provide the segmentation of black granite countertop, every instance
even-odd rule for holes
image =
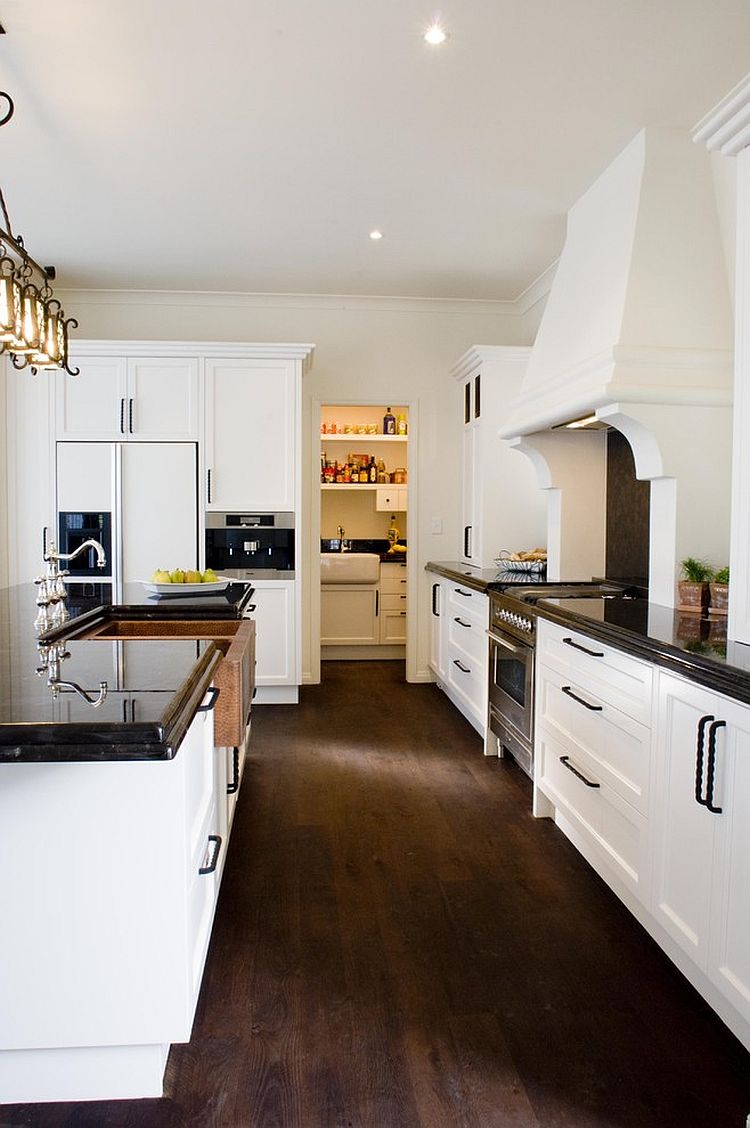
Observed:
[[[424,569],[478,591],[483,592],[515,585],[526,586],[539,582],[546,582],[543,574],[529,570],[508,572],[500,571],[497,567],[489,568],[480,568],[455,561],[429,561]]]
[[[562,625],[567,625],[670,670],[708,688],[750,704],[750,646],[727,639],[727,617],[708,617],[686,613],[641,599],[549,599],[541,599],[536,605],[539,614]]]
[[[125,590],[125,602],[114,606],[106,601],[110,594],[85,585],[72,585],[68,602],[70,621],[39,639],[34,630],[36,588],[32,583],[0,590],[0,762],[169,759],[174,756],[223,656],[210,639],[130,639],[110,640],[66,638],[107,617],[111,619],[226,619],[240,617],[252,594],[252,586],[238,583],[220,595],[149,600],[141,584]],[[101,682],[107,682],[107,695],[96,710],[72,689],[64,689],[55,697],[48,683],[47,657],[56,645],[59,649],[59,680],[74,683],[92,698],[97,698]]]

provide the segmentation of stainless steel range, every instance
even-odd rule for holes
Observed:
[[[554,583],[543,582],[524,586],[516,582],[489,590],[490,600],[488,714],[488,739],[492,735],[496,739],[498,755],[509,752],[529,776],[533,776],[534,651],[535,647],[537,613],[535,605],[542,598],[633,598],[641,593],[622,584],[606,582]]]

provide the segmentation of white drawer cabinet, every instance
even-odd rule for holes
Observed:
[[[404,486],[379,486],[376,491],[376,510],[395,513],[398,512],[406,512],[408,504],[408,487]]]
[[[432,627],[430,664],[440,686],[483,738],[486,732],[488,643],[486,634],[489,615],[489,603],[487,594],[446,579],[431,586],[431,607]]]
[[[381,644],[406,644],[407,603],[407,567],[405,562],[387,562],[381,562],[380,571],[379,623],[379,640]]]
[[[535,713],[535,787],[568,821],[588,859],[609,883],[625,887],[647,906],[650,895],[650,874],[648,825],[652,735],[650,723],[652,702],[653,671],[650,665],[576,631],[539,618],[537,625]]]

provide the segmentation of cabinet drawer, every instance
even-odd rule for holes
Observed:
[[[619,650],[579,632],[539,618],[538,625],[537,661],[556,670],[566,679],[574,679],[583,687],[588,687],[612,705],[645,724],[650,724],[652,704],[653,670],[650,665]]]
[[[448,683],[477,715],[484,719],[486,711],[487,673],[486,651],[482,659],[477,659],[461,647],[449,641],[447,648],[446,673]]]
[[[604,696],[598,696],[590,686],[600,684],[591,678],[587,686],[579,685],[571,676],[563,677],[557,670],[540,665],[537,675],[537,723],[555,731],[586,752],[600,780],[605,780],[612,789],[644,815],[648,812],[648,789],[651,735],[649,728],[612,706]]]
[[[406,611],[407,605],[407,600],[406,593],[383,593],[381,586],[380,603],[380,613]]]
[[[460,649],[472,659],[472,667],[481,664],[486,671],[488,644],[486,630],[484,625],[477,622],[475,618],[464,615],[451,610],[448,620],[448,638],[449,644]]]
[[[405,563],[400,565],[381,565],[380,580],[380,586],[381,594],[405,594],[407,585],[407,571]]]
[[[585,751],[560,739],[543,727],[537,733],[535,752],[536,761],[535,770],[537,786],[572,822],[589,847],[586,855],[606,880],[612,873],[635,893],[645,905],[648,901],[648,878],[649,874],[647,824],[645,817],[613,791]]]

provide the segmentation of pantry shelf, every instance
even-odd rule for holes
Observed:
[[[351,443],[360,443],[358,442],[403,443],[408,442],[408,435],[394,435],[372,434],[350,433],[321,433],[320,437],[321,441],[330,442],[345,441]]]

